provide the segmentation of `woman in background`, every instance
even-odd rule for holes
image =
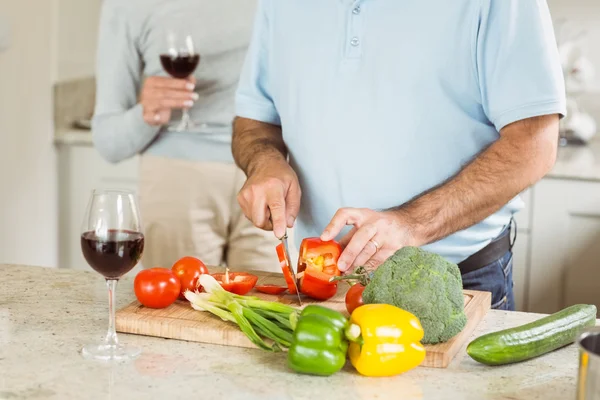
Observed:
[[[198,257],[207,265],[227,264],[237,269],[260,269],[277,271],[279,267],[275,250],[277,242],[272,233],[255,228],[243,215],[236,200],[237,193],[245,181],[245,175],[234,164],[231,152],[231,125],[234,115],[234,93],[252,31],[256,0],[105,0],[102,7],[97,58],[97,83],[96,106],[92,124],[94,146],[106,160],[115,163],[140,154],[139,198],[146,240],[142,263],[145,268],[156,266],[170,267],[179,258],[188,255]],[[161,64],[160,55],[167,52],[166,32],[173,26],[188,30],[201,60],[193,76],[185,80],[168,77]],[[165,124],[179,122],[183,108],[188,109],[192,120],[200,120],[206,124],[197,129],[181,132],[168,131]]]

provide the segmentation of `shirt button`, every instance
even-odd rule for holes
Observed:
[[[357,37],[353,37],[350,42],[351,45],[356,47],[357,46],[358,46],[360,42],[358,38]]]
[[[359,5],[355,7],[352,11],[353,14],[357,15],[361,12],[361,8]]]

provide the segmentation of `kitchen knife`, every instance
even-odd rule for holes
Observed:
[[[284,257],[286,261],[286,265],[291,278],[293,282],[294,286],[298,299],[299,305],[302,306],[302,303],[299,290],[298,281],[296,274],[291,264],[291,260],[289,250],[287,239],[288,239],[287,228],[286,226],[283,237],[279,238],[281,242],[284,252]],[[272,225],[273,223],[271,215],[269,215],[269,219]]]
[[[287,229],[286,229],[283,237],[280,238],[282,244],[284,249],[287,267],[293,281],[296,292],[298,299],[299,305],[302,306],[302,302],[300,297],[298,285],[298,281],[294,270],[291,264],[291,260],[289,252],[288,243],[287,241],[288,237],[287,233]]]

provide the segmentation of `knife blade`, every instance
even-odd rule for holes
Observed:
[[[291,260],[289,252],[288,243],[287,241],[288,237],[287,232],[287,228],[284,233],[284,236],[279,239],[283,245],[287,262],[287,267],[290,274],[292,278],[295,288],[298,300],[300,306],[302,306],[301,298],[299,293],[298,282],[295,272],[291,264]]]

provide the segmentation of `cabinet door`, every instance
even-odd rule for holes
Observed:
[[[81,253],[80,243],[81,225],[91,193],[93,189],[130,189],[135,191],[137,187],[137,172],[138,158],[133,158],[118,164],[111,164],[103,160],[94,148],[85,146],[61,146],[58,151],[59,165],[59,264],[60,268],[90,269]]]
[[[567,306],[579,303],[600,304],[600,182],[573,181],[546,179],[535,186],[532,226],[531,269],[528,299],[529,311],[545,313],[555,312]]]
[[[517,238],[513,248],[513,273],[515,305],[516,311],[527,311],[527,306],[526,291],[529,268],[529,255],[530,235],[525,231],[518,231]]]

